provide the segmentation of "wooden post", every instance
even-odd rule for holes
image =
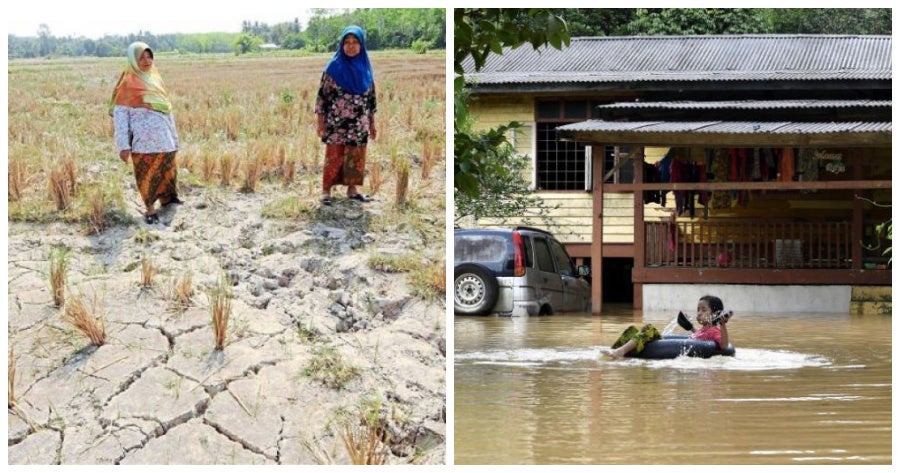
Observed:
[[[852,209],[851,238],[851,253],[852,265],[851,269],[855,270],[859,270],[863,269],[863,249],[861,244],[864,236],[864,221],[863,217],[864,209],[864,202],[854,196]],[[849,150],[852,166],[853,178],[858,181],[863,179],[863,171],[861,150],[857,149]],[[862,189],[856,189],[853,191],[855,196],[867,197]]]
[[[644,214],[643,191],[639,190],[634,190],[634,270],[642,272],[645,268],[645,249],[646,243],[645,235]],[[642,184],[644,177],[644,149],[642,148],[635,156],[633,160],[634,166],[634,184]],[[633,283],[633,309],[642,309],[643,287],[643,283]]]
[[[603,250],[603,193],[604,189],[603,174],[603,168],[605,152],[605,146],[595,143],[592,155],[592,223],[592,232],[590,252],[592,281],[591,286],[592,313],[599,316],[602,311],[602,300]]]

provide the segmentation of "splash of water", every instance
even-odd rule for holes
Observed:
[[[584,369],[605,369],[640,365],[653,369],[755,371],[796,369],[811,367],[832,367],[832,361],[822,355],[801,353],[787,351],[745,348],[739,348],[733,357],[717,356],[706,359],[686,356],[665,360],[647,360],[636,358],[627,358],[619,360],[609,360],[602,356],[602,347],[593,347],[573,348],[539,348],[481,351],[454,354],[456,363],[508,365],[533,368],[551,368],[563,365],[580,367]]]
[[[676,314],[668,323],[664,328],[662,331],[662,336],[664,337],[670,335],[674,332],[675,328],[678,327],[677,320],[677,316]]]

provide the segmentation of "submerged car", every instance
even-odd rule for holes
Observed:
[[[585,264],[576,268],[562,244],[549,231],[528,227],[516,227],[508,229],[456,229],[454,237],[454,310],[456,314],[477,315],[491,314],[520,316],[531,315],[549,315],[562,312],[587,312],[591,310],[590,285],[582,276],[590,276],[590,269]]]

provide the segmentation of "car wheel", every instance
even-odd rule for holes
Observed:
[[[498,285],[496,279],[491,272],[482,266],[471,264],[464,264],[455,268],[454,293],[454,307],[455,313],[477,315],[484,315],[491,311],[495,304],[498,296]]]

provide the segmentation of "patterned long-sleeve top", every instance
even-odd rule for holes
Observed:
[[[321,140],[327,144],[340,144],[352,146],[358,146],[366,144],[368,140],[370,127],[370,117],[376,113],[376,95],[374,83],[365,93],[358,95],[344,91],[328,74],[323,74],[315,108],[315,114],[324,116],[325,133]]]
[[[161,113],[144,107],[129,107],[117,105],[113,108],[114,134],[117,151],[130,149],[132,153],[159,153],[175,151],[179,149],[179,139],[172,114]]]

